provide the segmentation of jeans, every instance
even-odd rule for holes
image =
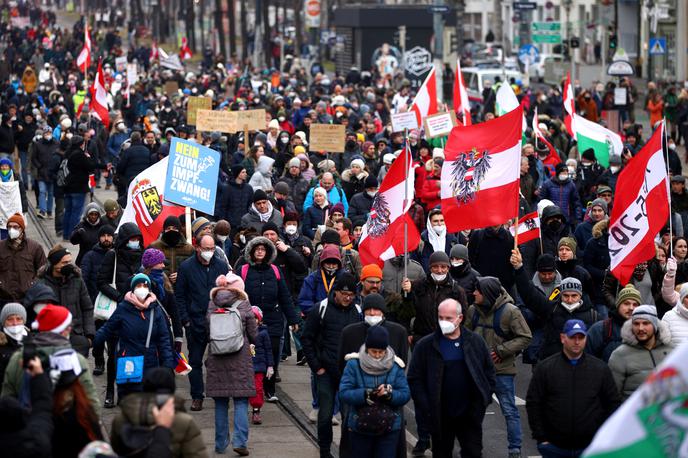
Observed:
[[[64,195],[64,204],[63,233],[63,240],[69,240],[70,237],[74,228],[79,222],[82,216],[86,195],[82,193],[69,193]]]
[[[190,328],[186,328],[189,363],[193,370],[188,374],[190,385],[190,392],[192,399],[204,399],[203,365],[203,358],[207,344],[207,340],[205,335],[194,333]]]
[[[21,167],[21,178],[28,191],[28,186],[31,182],[29,173],[28,172],[28,152],[19,150],[19,155]]]
[[[317,420],[318,442],[321,454],[328,451],[329,453],[333,437],[332,422],[332,418],[334,414],[335,398],[337,397],[338,383],[328,372],[321,375],[316,375],[316,380],[317,392],[319,403],[319,407]]]
[[[461,458],[478,458],[482,457],[482,424],[485,413],[485,407],[480,404],[473,403],[460,417],[452,417],[445,415],[441,416],[440,434],[432,436],[432,449],[433,457],[438,458],[452,458],[455,440],[458,439],[461,449]]]
[[[232,448],[246,448],[249,434],[248,413],[248,398],[244,397],[233,397],[234,408]],[[229,432],[229,397],[214,397],[215,405],[215,448],[217,452],[221,453],[228,447],[230,435]]]
[[[395,458],[397,455],[396,447],[400,431],[399,430],[378,436],[373,436],[361,434],[352,431],[349,434],[351,453],[351,457],[362,458]]]
[[[542,458],[577,458],[583,453],[584,449],[578,449],[572,450],[560,448],[550,443],[544,444],[539,442],[537,445],[538,450],[542,456]]]
[[[522,436],[519,411],[515,403],[515,393],[514,376],[508,375],[497,375],[496,380],[495,391],[501,410],[506,421],[507,431],[508,447],[509,451],[515,451],[521,449]]]
[[[53,212],[54,201],[53,186],[52,182],[38,181],[39,195],[38,204],[40,211],[52,214]]]

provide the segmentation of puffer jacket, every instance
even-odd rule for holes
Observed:
[[[114,249],[107,252],[104,257],[102,265],[98,273],[97,280],[97,289],[109,298],[118,302],[122,301],[126,292],[130,290],[130,278],[137,273],[141,264],[142,249],[133,250],[127,247],[127,243],[131,237],[138,236],[142,238],[141,232],[135,223],[125,223],[119,229]],[[115,277],[115,289],[111,286],[113,279],[113,273]],[[116,259],[116,273],[114,272],[115,266]]]
[[[100,228],[108,224],[102,217],[104,213],[99,204],[95,202],[90,202],[85,208],[81,221],[75,226],[70,238],[70,242],[75,245],[79,245],[79,253],[75,262],[77,266],[81,267],[83,258],[87,252],[91,250],[94,245],[98,243],[99,239],[98,235]],[[90,223],[87,218],[88,212],[97,211],[101,216],[95,224]]]
[[[94,304],[99,292],[97,285],[97,277],[105,256],[109,249],[107,250],[100,245],[100,243],[96,243],[88,253],[83,257],[81,266],[82,276],[88,290],[89,296]]]
[[[50,287],[58,298],[58,303],[68,308],[72,316],[72,332],[77,335],[84,336],[91,338],[95,335],[95,325],[93,315],[93,304],[89,295],[87,287],[81,275],[81,270],[76,266],[74,273],[66,278],[57,278],[52,275],[52,267],[47,264],[39,270],[37,277],[37,283],[41,283]]]
[[[276,256],[276,250],[273,244],[266,237],[257,237],[249,241],[245,249],[246,257],[249,265],[244,279],[245,289],[251,304],[260,307],[263,312],[263,320],[269,331],[271,337],[281,336],[284,332],[284,317],[290,325],[298,324],[299,318],[294,307],[292,299],[284,274],[277,268],[280,273],[280,279],[276,279],[276,274],[271,265],[274,261]],[[265,262],[256,264],[249,255],[257,244],[262,244],[266,246]]]
[[[113,314],[97,332],[94,341],[94,348],[112,338],[119,338],[116,357],[131,356],[144,356],[144,370],[149,368],[162,366],[174,369],[176,365],[176,360],[173,354],[169,328],[165,315],[156,299],[152,300],[147,308],[143,310],[139,310],[125,298],[117,307]],[[151,315],[153,319],[150,342],[146,349],[146,342],[150,325]],[[152,294],[148,299],[155,298]]]
[[[298,304],[302,313],[307,314],[323,300],[328,296],[329,290],[324,284],[323,275],[326,281],[327,277],[322,269],[322,261],[320,261],[318,268],[308,275],[304,281],[298,296]],[[319,259],[329,259],[333,257],[333,253],[339,249],[335,246],[328,246],[323,249],[326,256]],[[333,279],[329,279],[334,284],[343,271],[340,267],[335,274]]]
[[[646,380],[648,376],[668,355],[673,349],[671,332],[667,323],[661,321],[655,335],[656,339],[655,347],[649,350],[639,343],[632,331],[632,323],[629,319],[622,327],[621,332],[623,343],[611,354],[608,364],[620,393],[625,400]]]
[[[53,160],[53,156],[59,147],[59,143],[51,138],[49,142],[42,139],[34,142],[32,147],[33,149],[33,153],[31,157],[31,164],[36,174],[35,179],[48,183],[52,183],[54,179],[53,175],[50,172],[50,167]]]
[[[141,453],[136,454],[135,451],[140,448],[141,443],[147,444],[154,440],[154,431],[157,430],[152,408],[157,407],[156,393],[142,392],[144,393],[134,393],[121,400],[119,404],[120,411],[113,420],[110,438],[113,450],[120,455],[141,458],[146,456],[145,450]],[[170,429],[171,437],[171,456],[177,458],[207,458],[208,454],[201,431],[190,414],[185,411],[183,399],[175,397],[175,416]]]
[[[0,290],[3,291],[3,295],[8,297],[15,301],[21,302],[26,292],[34,282],[38,271],[47,261],[45,253],[41,245],[33,240],[27,239],[25,233],[23,239],[19,245],[15,247],[11,244],[9,239],[0,241],[0,281]]]
[[[271,345],[270,337],[266,326],[261,324],[258,327],[255,345],[255,353],[252,357],[253,369],[254,373],[265,373],[268,367],[274,367],[274,362]]]
[[[206,382],[206,394],[210,397],[251,397],[255,395],[254,370],[251,353],[250,345],[256,343],[257,333],[257,323],[247,296],[244,292],[236,289],[222,288],[218,287],[211,290],[207,316],[208,328],[212,314],[220,307],[229,307],[238,302],[236,307],[242,319],[244,335],[244,345],[238,352],[226,355],[214,355],[209,352],[205,364],[207,377]],[[223,289],[232,293],[232,299],[226,303],[218,302],[216,294]]]
[[[146,146],[139,142],[135,143],[132,143],[130,147],[123,151],[120,156],[119,162],[117,163],[116,170],[117,175],[121,178],[121,183],[127,185],[141,172],[151,165],[150,151]]]
[[[329,213],[330,206],[326,206],[322,208],[314,204],[307,209],[304,213],[301,228],[304,236],[305,236],[312,240],[314,239],[318,227],[326,223]]]
[[[540,190],[540,199],[549,199],[557,206],[561,208],[568,222],[573,223],[579,221],[583,214],[580,197],[574,183],[571,179],[561,182],[556,176],[544,182]]]
[[[230,223],[232,228],[239,228],[242,222],[242,218],[249,210],[252,204],[253,188],[247,183],[238,183],[233,179],[229,179],[225,186],[218,186],[218,192],[216,216],[220,219],[225,219]]]
[[[532,335],[525,319],[518,308],[514,305],[511,296],[500,286],[500,294],[488,308],[483,306],[473,305],[469,308],[465,316],[465,327],[480,335],[485,341],[488,347],[498,355],[501,361],[495,364],[496,375],[516,375],[517,371],[515,363],[516,356],[530,344]],[[504,337],[497,334],[493,327],[495,314],[500,307],[504,307],[499,322],[499,326]],[[487,277],[480,281],[490,281]]]
[[[272,181],[272,167],[275,161],[275,160],[267,156],[261,156],[258,160],[257,166],[248,183],[252,187],[254,191],[260,189],[268,193],[272,192],[273,188]]]
[[[585,351],[590,354],[608,363],[611,354],[622,344],[621,329],[625,321],[618,313],[616,309],[609,311],[610,316],[606,319],[595,323],[588,329]]]
[[[668,325],[668,326],[672,336],[672,344],[677,347],[688,339],[688,308],[682,303],[673,302],[677,304],[672,309],[664,314],[662,321]]]
[[[401,411],[403,407],[410,399],[410,391],[404,370],[405,364],[399,357],[395,355],[391,369],[384,374],[378,375],[372,375],[365,372],[361,367],[358,353],[351,353],[345,356],[347,362],[340,382],[339,391],[340,400],[354,408],[349,410],[349,414],[345,420],[348,428],[352,431],[357,432],[357,409],[366,405],[365,393],[368,388],[374,390],[382,384],[393,386],[390,400],[384,403],[394,408],[397,414],[392,427],[392,431],[400,430],[402,426],[402,418]]]

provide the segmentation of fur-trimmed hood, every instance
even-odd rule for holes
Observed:
[[[216,295],[221,291],[227,291],[233,293],[236,297],[237,300],[248,300],[247,294],[243,291],[239,289],[225,286],[219,286],[212,288],[209,294],[210,301],[214,301]]]
[[[637,347],[639,346],[638,340],[632,331],[632,319],[627,319],[622,326],[621,331],[622,342],[630,346]],[[671,332],[669,326],[663,321],[659,319],[659,328],[656,332],[658,339],[658,345],[671,345]]]
[[[345,355],[345,360],[347,361],[360,358],[359,357],[359,353],[358,352],[355,352]],[[395,355],[394,360],[397,365],[401,368],[403,369],[405,368],[405,364],[402,359]]]
[[[275,246],[270,240],[265,237],[260,236],[254,238],[247,243],[244,252],[244,257],[249,265],[254,266],[255,264],[251,256],[251,252],[259,245],[264,245],[266,248],[266,260],[267,260],[266,264],[273,263],[277,255]]]
[[[342,173],[341,177],[343,182],[350,182],[354,178],[358,178],[360,182],[361,181],[365,181],[365,180],[369,175],[367,171],[363,171],[362,170],[361,175],[365,175],[364,176],[360,178],[356,176],[354,176],[352,171],[350,170],[352,169],[347,169],[342,172]]]
[[[609,224],[609,220],[606,218],[596,223],[595,223],[592,229],[592,236],[596,239],[602,237],[603,235],[607,233],[608,228]]]

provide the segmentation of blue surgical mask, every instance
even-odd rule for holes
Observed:
[[[140,242],[137,240],[131,240],[127,243],[127,247],[132,250],[138,250],[140,247]]]

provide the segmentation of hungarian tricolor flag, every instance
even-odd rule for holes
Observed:
[[[521,141],[523,121],[523,109],[519,107],[493,120],[465,127],[457,126],[452,129],[445,147],[445,160],[442,168],[441,181],[442,209],[449,232],[500,225],[518,216],[519,204],[519,177],[521,154]]]
[[[192,57],[192,53],[190,47],[189,49],[188,41],[186,37],[183,37],[181,41],[181,46],[179,55],[182,61],[183,60],[189,59]]]
[[[410,108],[410,111],[415,111],[419,127],[422,126],[422,120],[429,115],[436,114],[438,111],[437,98],[437,92],[436,71],[434,66],[433,66],[422,85],[419,89]]]
[[[623,153],[623,143],[620,136],[612,131],[577,114],[573,115],[574,120],[573,127],[575,131],[575,137],[577,141],[577,149],[580,154],[591,147],[594,151],[595,157],[600,164],[605,167],[609,167],[609,158],[611,154],[619,156]]]
[[[518,231],[518,243],[522,244],[540,237],[540,220],[537,210],[521,217],[518,221],[517,226],[513,225],[509,228],[512,236],[516,236],[516,228]]]
[[[404,253],[404,239],[405,225],[408,235],[408,252],[415,250],[420,242],[420,235],[408,211],[414,199],[414,182],[413,163],[411,153],[407,146],[403,152],[393,163],[382,182],[378,192],[374,198],[367,222],[363,227],[359,245],[359,253],[363,265],[376,263],[381,266],[387,260]]]
[[[179,216],[184,214],[185,208],[164,200],[164,190],[168,166],[168,156],[138,174],[129,185],[127,195],[127,204],[121,219],[120,226],[125,223],[130,222],[137,224],[142,233],[145,247],[153,241],[157,239],[163,229],[164,220],[169,216]]]
[[[610,221],[608,245],[611,260],[610,267],[612,273],[623,286],[628,283],[636,265],[649,260],[656,255],[654,239],[669,218],[668,181],[667,170],[662,148],[662,138],[664,130],[663,122],[642,149],[626,166],[619,175],[616,186],[614,204]]]
[[[82,73],[86,74],[91,64],[91,48],[92,48],[90,36],[87,25],[85,25],[84,38],[84,44],[82,49],[77,58],[77,65]]]
[[[107,130],[109,127],[109,114],[107,96],[107,92],[105,87],[104,76],[102,68],[102,59],[99,59],[98,68],[96,76],[90,91],[91,99],[89,107],[94,116],[100,120]]]
[[[460,59],[457,59],[457,65],[454,82],[453,93],[453,99],[454,109],[456,113],[463,113],[463,126],[472,125],[470,110],[470,105],[468,96],[463,79],[461,71]]]
[[[567,73],[567,77],[566,82],[563,89],[563,98],[564,106],[566,113],[564,116],[565,125],[569,133],[572,137],[575,135],[575,122],[573,116],[575,113],[575,105],[574,94],[571,83],[570,78],[570,73]]]

